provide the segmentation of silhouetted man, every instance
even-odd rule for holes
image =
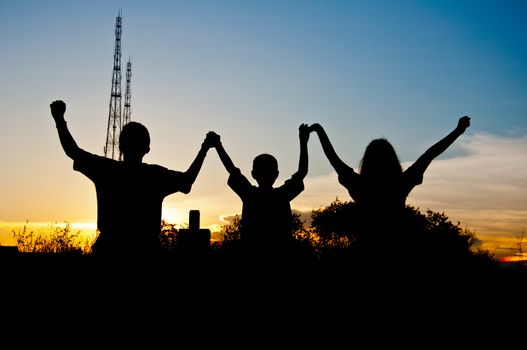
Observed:
[[[51,103],[51,113],[55,121],[61,144],[67,156],[74,161],[73,168],[86,176],[94,183],[97,197],[97,226],[99,234],[91,249],[94,255],[107,257],[122,256],[135,257],[156,255],[160,249],[159,237],[161,226],[162,202],[166,196],[178,192],[188,194],[199,173],[207,152],[210,147],[210,142],[204,141],[195,159],[186,172],[173,171],[158,165],[143,163],[142,159],[150,150],[150,138],[147,128],[138,122],[128,122],[122,129],[119,139],[119,146],[124,161],[119,161],[92,154],[78,147],[68,129],[64,116],[67,104],[59,100]]]

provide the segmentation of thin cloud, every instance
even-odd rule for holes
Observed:
[[[459,156],[450,159],[434,160],[425,174],[423,184],[414,189],[408,199],[408,203],[425,209],[441,212],[476,231],[480,237],[503,235],[514,237],[527,228],[527,135],[515,136],[501,136],[483,133],[479,133],[471,136],[465,136],[456,142],[464,152]]]
[[[221,215],[220,218],[221,222],[225,224],[226,225],[230,225],[234,223],[234,218],[235,220],[236,216],[240,216],[242,214],[240,213],[236,214]]]

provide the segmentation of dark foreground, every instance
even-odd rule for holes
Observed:
[[[513,345],[519,337],[516,328],[525,330],[525,323],[515,321],[522,314],[525,321],[527,273],[518,269],[500,268],[478,271],[459,271],[455,269],[429,271],[414,269],[405,271],[393,268],[358,269],[321,263],[295,264],[251,264],[212,258],[201,260],[164,258],[149,263],[125,261],[98,261],[89,256],[57,256],[27,254],[0,258],[2,274],[1,280],[3,337],[23,344],[32,341],[42,345],[66,345],[70,348],[111,346],[155,349],[160,348],[200,349],[206,347],[234,347],[248,349],[280,349],[315,348],[326,349],[377,348],[418,346],[424,348],[470,344],[475,347],[474,341],[496,337]]]

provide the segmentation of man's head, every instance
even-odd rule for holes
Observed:
[[[150,137],[147,128],[143,125],[137,122],[128,122],[122,129],[119,139],[119,148],[125,158],[129,157],[132,158],[142,157],[149,152],[150,148]]]
[[[278,164],[276,158],[269,154],[260,154],[254,158],[253,163],[253,167],[251,173],[253,177],[258,183],[260,187],[271,187],[277,179],[279,173],[278,168]]]

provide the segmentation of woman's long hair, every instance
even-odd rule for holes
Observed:
[[[398,157],[391,143],[384,138],[373,139],[366,148],[365,152],[360,165],[360,174],[370,179],[395,179],[402,174],[402,168]]]

